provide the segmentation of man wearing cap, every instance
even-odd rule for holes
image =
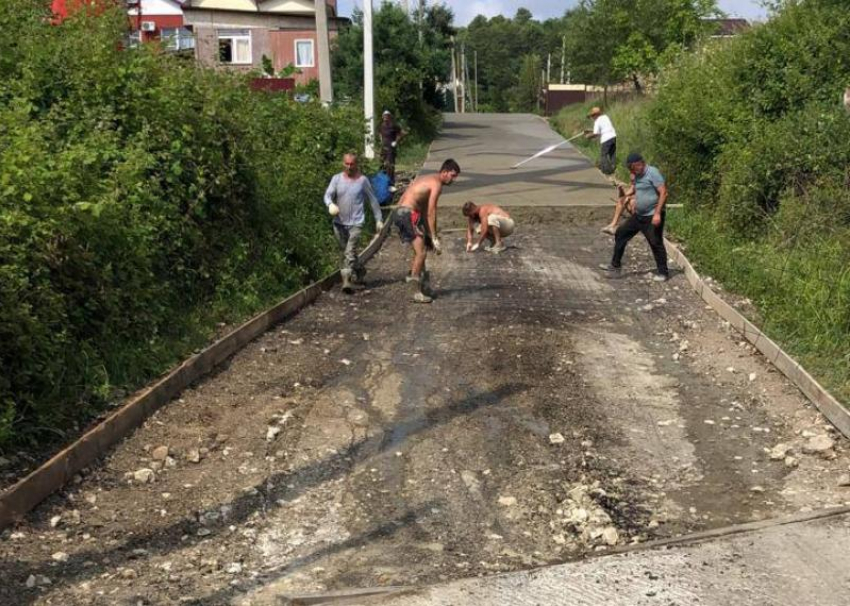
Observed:
[[[663,232],[665,217],[665,206],[668,194],[664,178],[658,169],[647,164],[641,155],[633,152],[629,154],[626,163],[632,177],[632,188],[634,196],[632,216],[616,230],[614,252],[610,264],[599,266],[612,278],[621,276],[621,261],[628,242],[639,233],[643,233],[649,244],[656,262],[657,270],[653,280],[658,281],[666,281],[669,277],[666,249],[664,245]]]
[[[390,111],[386,110],[382,114],[382,119],[379,131],[382,145],[381,152],[381,159],[383,168],[390,180],[393,185],[395,181],[395,164],[398,144],[404,135],[403,131],[394,121]]]
[[[324,196],[324,201],[329,213],[333,218],[333,230],[343,254],[341,273],[343,283],[342,290],[349,294],[364,287],[362,282],[366,272],[364,267],[359,263],[357,247],[365,220],[365,201],[369,200],[378,231],[383,228],[383,216],[376,197],[369,181],[359,170],[356,153],[346,153],[343,158],[344,170],[333,176]]]
[[[603,173],[607,175],[613,174],[616,164],[616,132],[612,123],[609,117],[603,113],[600,107],[593,107],[588,116],[594,120],[593,131],[585,131],[585,137],[589,139],[599,138],[600,144],[600,168]]]

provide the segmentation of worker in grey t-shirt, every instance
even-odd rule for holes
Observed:
[[[381,209],[368,178],[359,172],[356,154],[348,153],[343,157],[344,171],[333,176],[324,196],[324,202],[333,220],[333,229],[343,254],[341,273],[343,282],[342,288],[347,294],[364,287],[365,268],[359,263],[357,247],[365,219],[365,202],[368,197],[379,232],[383,227],[383,219]]]
[[[599,266],[605,271],[609,273],[609,277],[619,277],[621,270],[621,261],[628,242],[639,233],[643,233],[649,244],[657,266],[657,271],[653,279],[657,281],[666,281],[669,277],[666,252],[663,235],[665,214],[664,209],[668,194],[665,180],[658,169],[647,164],[640,154],[630,153],[627,159],[627,165],[632,175],[632,186],[625,195],[634,199],[631,218],[618,227],[615,233],[615,247],[610,264]]]

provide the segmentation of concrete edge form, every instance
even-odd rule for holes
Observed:
[[[361,589],[342,590],[318,594],[304,594],[281,596],[281,603],[286,606],[316,606],[327,605],[342,606],[346,604],[359,603],[364,599],[384,598],[399,594],[417,590],[413,587],[401,586],[390,586]]]
[[[520,572],[531,574],[547,569],[573,563],[582,562],[657,550],[665,550],[747,534],[754,533],[772,528],[796,524],[818,521],[850,514],[850,506],[845,506],[729,526],[690,534],[623,546],[607,551],[590,554],[582,558],[570,559],[563,562],[518,571],[506,572],[484,577],[488,579],[510,577]],[[281,596],[281,603],[290,606],[344,606],[348,604],[363,606],[374,603],[382,603],[383,598],[406,594],[415,595],[444,584],[415,586],[393,586],[381,588],[341,590],[327,593]],[[448,583],[456,582],[462,579],[457,579]]]
[[[705,302],[757,349],[800,390],[837,429],[846,437],[850,438],[850,412],[796,361],[752,323],[715,293],[698,274],[684,254],[675,244],[665,238],[665,245],[670,256],[683,270],[686,278],[693,288]]]
[[[178,396],[184,389],[204,376],[274,325],[295,314],[316,300],[320,294],[332,288],[341,278],[338,270],[297,292],[271,308],[251,318],[197,354],[193,355],[163,377],[130,397],[121,407],[25,477],[0,493],[0,531],[20,519],[71,479],[77,473],[98,459],[110,448],[137,428],[156,411]],[[359,257],[364,264],[380,249],[388,233],[392,216],[390,212],[383,228],[364,249]]]

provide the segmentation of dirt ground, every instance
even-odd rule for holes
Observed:
[[[430,261],[438,299],[430,306],[415,306],[403,281],[408,255],[393,238],[369,265],[368,290],[350,297],[335,291],[246,347],[221,370],[168,405],[78,481],[37,509],[23,524],[0,534],[0,601],[4,604],[272,604],[282,595],[360,587],[421,584],[509,571],[573,559],[620,545],[850,502],[847,444],[781,375],[701,302],[678,273],[665,285],[651,282],[648,248],[636,238],[627,253],[628,270],[623,280],[607,281],[594,268],[609,256],[612,241],[593,225],[568,225],[524,216],[510,249],[501,255],[464,253],[462,232],[445,233],[446,253]]]

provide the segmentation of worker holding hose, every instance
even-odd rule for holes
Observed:
[[[601,107],[593,107],[588,116],[594,120],[593,130],[585,131],[585,137],[589,139],[599,138],[600,143],[600,170],[606,175],[610,175],[614,173],[616,165],[616,131],[610,118],[602,112]]]
[[[343,254],[341,273],[342,279],[342,290],[349,294],[364,287],[363,281],[366,271],[359,261],[357,248],[365,220],[365,203],[368,198],[379,232],[383,227],[383,219],[382,212],[369,180],[359,171],[357,154],[347,153],[343,159],[344,170],[333,176],[325,193],[324,201],[329,213],[333,218],[333,230]]]

